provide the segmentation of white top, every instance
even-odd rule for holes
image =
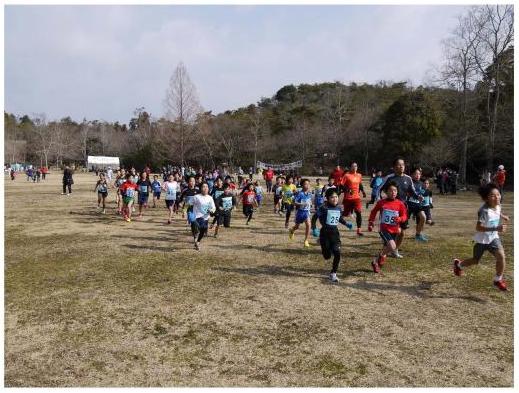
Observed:
[[[482,226],[487,227],[497,227],[500,223],[501,206],[499,204],[494,208],[490,208],[485,202],[478,211],[478,221]],[[497,231],[493,231],[491,232],[478,232],[474,235],[473,239],[478,243],[485,244],[490,244],[494,240],[499,238],[499,235]]]
[[[209,195],[198,194],[194,196],[193,211],[196,218],[204,218],[204,220],[208,220],[210,211],[215,213],[216,209],[213,198]]]
[[[172,181],[172,182],[167,181],[163,184],[162,188],[166,191],[165,200],[176,200],[176,195],[179,190],[179,186],[177,182],[176,181]]]

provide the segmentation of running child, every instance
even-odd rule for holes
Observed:
[[[380,216],[380,223],[379,234],[383,242],[383,247],[380,253],[371,263],[374,273],[380,273],[380,267],[386,262],[386,256],[390,253],[394,253],[396,249],[396,239],[402,230],[400,224],[408,219],[406,207],[403,202],[397,199],[398,187],[395,182],[390,181],[386,183],[383,190],[387,197],[378,201],[370,214],[369,218],[368,231],[371,232],[374,226],[374,221],[378,212]]]
[[[274,213],[277,214],[282,215],[281,208],[282,192],[282,188],[284,180],[281,176],[277,176],[279,177],[276,177],[276,182],[273,187],[272,191],[274,195]]]
[[[149,180],[148,174],[144,171],[140,173],[140,178],[137,182],[138,198],[139,213],[138,218],[142,218],[142,214],[143,208],[147,207],[148,200],[149,198],[149,194],[151,190],[151,183]]]
[[[422,207],[424,188],[423,184],[421,180],[421,170],[417,168],[413,170],[411,178],[413,182],[413,186],[415,190],[417,195],[422,197],[421,200],[414,196],[410,195],[407,202],[408,213],[409,217],[414,216],[416,221],[416,229],[415,240],[422,242],[427,242],[428,238],[422,233],[426,218],[425,212],[423,211]]]
[[[341,256],[340,251],[341,243],[339,231],[337,225],[340,223],[347,226],[347,223],[343,216],[340,206],[338,205],[339,197],[337,193],[337,188],[329,188],[325,194],[325,202],[318,210],[318,217],[322,228],[319,235],[319,241],[323,257],[328,261],[333,256],[333,262],[331,271],[329,274],[329,281],[336,283],[340,281],[337,277],[337,272]]]
[[[162,186],[159,180],[158,179],[158,175],[154,175],[153,177],[154,179],[151,185],[153,193],[153,208],[156,208],[156,201],[160,200]]]
[[[282,187],[282,206],[286,212],[285,217],[285,228],[289,228],[289,222],[291,213],[294,207],[294,196],[296,192],[296,187],[293,183],[293,177],[289,175],[286,179],[286,183]]]
[[[215,203],[217,210],[215,216],[217,219],[214,235],[215,239],[218,236],[219,227],[223,224],[225,228],[229,228],[231,221],[231,213],[233,209],[236,205],[236,199],[232,192],[232,191],[228,184],[223,184],[223,193],[216,199]]]
[[[257,180],[253,183],[254,185],[254,190],[256,194],[256,198],[258,209],[261,205],[261,203],[263,199],[263,189],[261,185],[259,180]]]
[[[169,173],[167,181],[163,183],[162,188],[165,192],[165,203],[168,210],[168,219],[167,224],[171,224],[173,214],[174,210],[174,206],[176,202],[179,189],[178,183],[174,179],[174,175]]]
[[[131,222],[131,217],[135,193],[136,195],[137,184],[131,180],[132,175],[130,173],[126,175],[126,181],[122,184],[120,188],[123,201],[123,205],[122,210],[123,217],[127,222]]]
[[[457,258],[453,260],[453,268],[455,276],[462,276],[464,268],[478,263],[486,250],[495,257],[496,267],[496,274],[493,281],[493,285],[501,291],[507,291],[507,286],[503,276],[505,265],[505,253],[498,233],[506,232],[506,225],[501,220],[506,222],[510,219],[501,213],[501,195],[497,185],[491,183],[479,188],[478,192],[484,203],[480,208],[478,212],[478,218],[476,226],[476,233],[473,238],[475,242],[473,249],[473,254],[472,258],[462,260]]]
[[[106,199],[108,195],[108,183],[103,173],[102,172],[99,176],[100,179],[97,182],[94,191],[94,193],[97,189],[98,195],[98,204],[97,208],[100,209],[100,205],[102,201],[102,214],[106,214]]]
[[[296,209],[295,225],[289,229],[289,237],[291,241],[294,236],[295,231],[299,228],[300,224],[305,223],[305,234],[304,247],[310,247],[309,241],[310,227],[310,214],[312,203],[313,196],[310,190],[310,181],[307,179],[302,179],[301,184],[302,190],[295,195],[294,202]]]
[[[120,189],[122,185],[125,181],[125,177],[124,170],[120,170],[122,171],[117,171],[116,180],[115,178],[114,186],[116,189],[116,200],[117,208],[116,212],[117,214],[121,214],[122,210],[122,203],[123,205],[122,199],[123,197]]]
[[[187,221],[190,226],[195,220],[195,216],[193,214],[193,210],[194,196],[200,193],[199,189],[195,184],[195,179],[192,175],[188,179],[188,183],[187,187],[182,192],[180,199],[180,203],[182,203],[182,217],[184,218],[187,213]]]
[[[213,198],[209,194],[209,188],[207,182],[202,182],[200,185],[200,193],[193,196],[193,211],[194,219],[191,224],[191,227],[194,240],[194,247],[197,251],[200,249],[200,243],[202,239],[207,233],[210,214],[215,212],[215,206]]]
[[[426,178],[423,183],[424,185],[423,196],[423,200],[421,203],[422,209],[425,214],[426,220],[426,224],[430,225],[434,225],[434,221],[432,219],[431,209],[433,209],[433,203],[432,192],[430,189],[430,181]]]
[[[210,194],[214,201],[216,206],[216,203],[218,199],[224,192],[223,184],[223,180],[219,177],[217,177],[215,182],[214,183],[212,191],[210,191]],[[214,216],[213,221],[210,226],[209,229],[213,229],[214,225],[217,223],[218,219],[219,210],[217,209]]]
[[[371,191],[371,199],[366,204],[366,209],[368,209],[370,204],[375,204],[379,199],[380,192],[380,188],[383,182],[382,172],[381,170],[377,170],[375,175],[372,179],[370,183]]]
[[[243,193],[241,199],[243,206],[243,213],[247,218],[246,224],[247,226],[252,219],[254,210],[254,206],[258,206],[256,199],[256,194],[254,190],[254,186],[253,183],[249,183],[247,189]]]
[[[362,215],[361,211],[362,207],[361,198],[359,192],[362,192],[363,197],[365,198],[366,194],[363,188],[362,181],[362,174],[357,172],[357,163],[352,161],[349,171],[344,174],[341,181],[341,186],[344,192],[343,201],[344,209],[343,213],[345,216],[349,216],[354,212],[356,216],[357,236],[364,236],[361,230],[362,220]]]

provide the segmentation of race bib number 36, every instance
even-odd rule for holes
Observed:
[[[328,210],[327,213],[326,224],[332,226],[336,226],[338,225],[341,214],[341,211],[339,210]]]
[[[394,210],[384,209],[382,213],[382,219],[381,223],[387,225],[397,225],[397,217],[399,217],[399,212]]]

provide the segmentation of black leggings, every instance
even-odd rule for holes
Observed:
[[[266,181],[266,184],[267,192],[269,192],[269,194],[272,190],[272,181]]]
[[[207,234],[208,229],[207,225],[208,221],[204,220],[204,222],[200,222],[203,220],[196,220],[191,224],[191,228],[193,237],[197,239],[197,242],[200,242],[203,237]]]
[[[244,205],[243,208],[243,214],[247,217],[247,221],[245,222],[249,223],[253,216],[253,211],[254,213],[253,206],[251,205]]]
[[[341,243],[339,238],[339,234],[328,234],[321,232],[320,241],[321,248],[322,254],[325,260],[329,260],[333,254],[333,263],[331,273],[336,273],[340,262],[340,249]]]
[[[71,184],[69,183],[63,183],[63,192],[65,195],[67,186],[68,187],[68,191],[69,193],[73,192],[71,190]]]
[[[357,228],[361,228],[362,222],[362,218],[361,211],[359,211],[355,210],[356,220]]]
[[[292,204],[283,203],[286,209],[286,215],[285,224],[288,224],[289,222],[291,213],[294,208],[294,205]]]
[[[311,230],[316,229],[316,226],[318,218],[317,212],[316,212],[312,215],[311,222]]]

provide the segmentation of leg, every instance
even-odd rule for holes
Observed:
[[[505,264],[505,258],[504,249],[500,248],[493,252],[493,253],[496,259],[496,277],[498,277],[502,278],[503,272],[504,274]]]
[[[311,221],[310,223],[310,218],[306,218],[308,219],[305,222],[305,241],[306,243],[309,239],[310,231]]]
[[[403,241],[405,236],[405,232],[403,228],[400,233],[398,235],[396,239],[396,249],[399,249]]]
[[[312,215],[311,222],[311,226],[312,230],[316,229],[317,219],[318,219],[317,212],[316,212]]]
[[[420,235],[423,229],[425,221],[426,216],[424,211],[420,210],[420,211],[416,213],[417,221],[416,230],[416,234],[417,236]]]

